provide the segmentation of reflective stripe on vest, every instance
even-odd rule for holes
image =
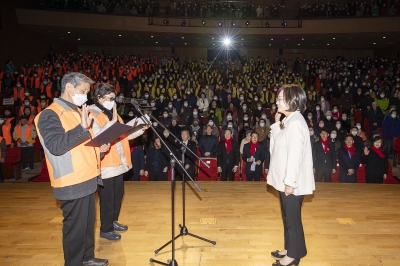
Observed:
[[[49,175],[52,187],[65,187],[85,182],[100,175],[100,153],[99,148],[95,148],[83,145],[91,140],[88,138],[81,143],[65,153],[61,155],[54,155],[50,152],[41,136],[39,126],[37,132],[45,152]],[[63,129],[67,132],[81,125],[81,117],[79,113],[70,108],[67,104],[56,98],[52,104],[47,109],[54,111],[59,117]],[[35,117],[35,124],[38,125],[39,118],[43,112]],[[93,131],[89,129],[91,136],[93,136]]]
[[[116,142],[112,142],[114,143],[110,143],[110,149],[107,153],[106,152],[101,160],[101,168],[111,167],[118,166],[122,164],[121,158],[118,152]],[[130,148],[128,139],[126,135],[124,135],[119,138],[119,142],[122,146],[123,151],[125,156],[127,166],[130,167],[132,166]],[[91,114],[92,112],[93,117],[99,125],[100,127],[104,127],[109,120],[107,116],[104,112],[100,112],[96,110],[91,109]],[[123,124],[123,120],[118,116],[119,122]]]

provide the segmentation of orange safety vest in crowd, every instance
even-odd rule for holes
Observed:
[[[27,107],[29,106],[25,106],[24,103],[20,108],[19,113],[20,115],[24,115],[24,111],[26,107]],[[30,108],[31,112],[32,113],[30,114],[35,113],[36,109],[37,110],[35,106],[30,105],[29,108]]]
[[[7,118],[7,119],[3,125],[2,126],[2,130],[3,136],[6,142],[6,145],[10,145],[12,143],[13,137],[12,139],[11,126],[11,121],[15,119],[14,117],[10,117],[12,118]]]
[[[88,138],[78,145],[74,147],[66,153],[61,155],[52,155],[41,138],[40,127],[37,128],[37,133],[44,149],[46,157],[46,161],[51,182],[51,186],[56,188],[69,186],[85,182],[100,175],[100,149],[84,145],[88,142],[92,139]],[[75,128],[81,124],[81,115],[59,99],[55,99],[53,103],[48,108],[57,114],[60,120],[63,129],[67,132]],[[35,119],[35,123],[37,126],[41,114],[38,114]],[[93,136],[93,132],[89,128],[90,135]]]
[[[122,164],[121,158],[120,157],[118,153],[117,147],[115,142],[111,143],[110,144],[110,149],[106,154],[105,152],[104,156],[101,160],[101,168],[118,166]],[[127,136],[124,135],[119,138],[120,143],[121,143],[126,160],[127,166],[130,167],[132,166],[130,149],[129,142]],[[96,114],[96,112],[92,111],[93,117],[100,126],[100,127],[104,127],[107,122],[109,122],[108,116],[103,113],[103,112]],[[122,119],[118,116],[119,123],[123,123]]]
[[[32,131],[33,125],[28,123],[27,126],[25,133],[25,138],[27,143],[31,144],[35,143],[35,139],[32,138]],[[14,137],[14,140],[17,140],[19,138],[21,138],[21,124],[19,124],[15,126],[15,130],[17,134],[18,138],[16,139]]]
[[[22,100],[26,97],[25,96],[24,94],[25,90],[22,86],[20,89],[19,95],[20,100]],[[18,97],[17,94],[18,96],[18,88],[16,87],[13,88],[14,94],[13,92],[14,100],[15,101],[17,101]]]

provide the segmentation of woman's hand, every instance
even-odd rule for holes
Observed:
[[[293,187],[291,187],[287,185],[285,187],[285,191],[284,191],[286,196],[288,196],[294,193],[294,191]]]
[[[100,152],[104,153],[108,151],[110,148],[110,144],[103,144],[100,148]]]
[[[275,114],[275,122],[280,122],[280,119],[282,114],[278,112]]]
[[[387,174],[384,174],[383,177],[384,180],[386,180],[387,176]]]

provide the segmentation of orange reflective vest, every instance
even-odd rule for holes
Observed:
[[[51,183],[51,186],[56,188],[69,186],[85,182],[100,175],[100,149],[84,145],[89,142],[91,138],[84,139],[81,143],[62,155],[53,155],[48,149],[45,142],[41,137],[40,129],[38,126],[37,132],[45,152],[47,165]],[[81,124],[81,115],[59,99],[55,99],[53,103],[48,108],[56,113],[60,120],[63,129],[67,132],[75,128]],[[42,113],[35,117],[35,124],[38,125],[38,122]],[[93,132],[89,128],[90,135],[93,136]]]
[[[20,100],[23,100],[25,97],[24,92],[25,90],[22,86],[20,89],[19,96]],[[14,94],[13,92],[14,100],[15,101],[17,101],[18,97],[18,88],[16,87],[13,88]]]
[[[122,161],[120,156],[118,153],[116,142],[112,142],[114,143],[110,143],[110,150],[106,153],[105,154],[101,161],[101,168],[111,167],[118,166],[122,164]],[[123,151],[126,159],[127,166],[130,167],[132,166],[130,149],[129,142],[127,136],[124,135],[119,138],[119,141],[122,146]],[[107,116],[103,112],[96,114],[96,112],[92,111],[93,117],[100,126],[100,127],[104,127],[109,120]],[[119,123],[123,123],[122,119],[118,116]]]
[[[33,125],[31,124],[27,124],[27,127],[25,132],[25,136],[26,142],[30,144],[34,144],[36,139],[32,138],[32,131]],[[21,138],[21,124],[19,124],[15,126],[15,131],[16,135],[14,135],[14,140],[18,140],[18,138]]]
[[[11,126],[12,128],[11,121],[15,119],[14,117],[10,117],[12,118],[7,118],[7,119],[3,125],[2,126],[2,130],[3,136],[6,142],[6,145],[10,145],[11,144],[13,139],[12,140]]]

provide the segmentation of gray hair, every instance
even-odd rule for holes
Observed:
[[[66,86],[67,83],[70,83],[74,88],[78,86],[83,82],[84,83],[94,84],[95,82],[88,77],[78,72],[72,72],[68,74],[66,74],[64,75],[61,81],[61,93],[64,93]]]

